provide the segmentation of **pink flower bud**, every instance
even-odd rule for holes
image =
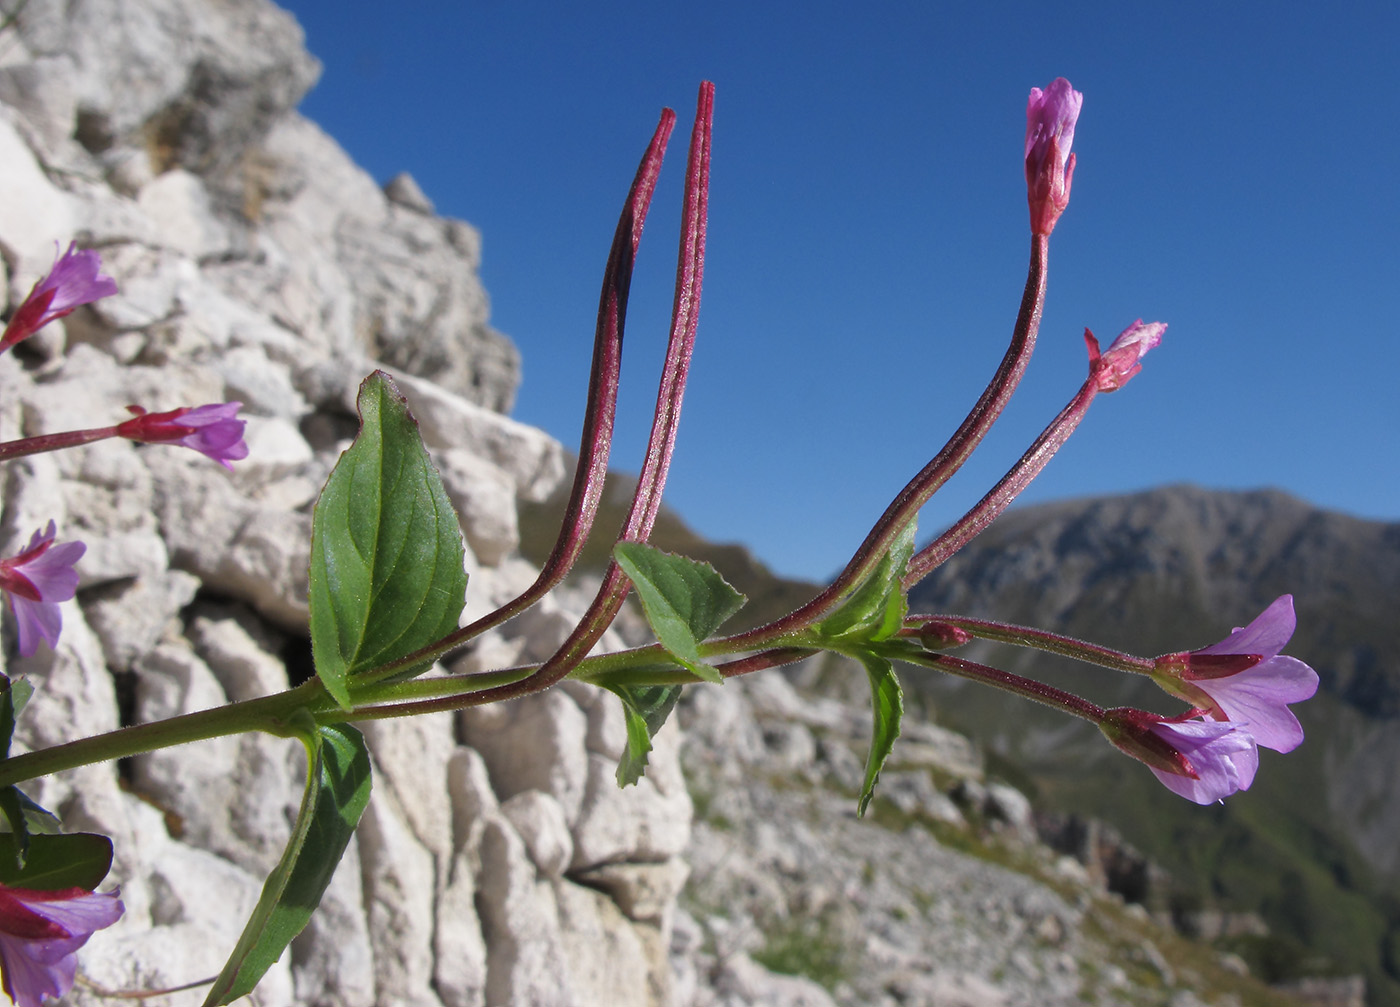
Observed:
[[[953,648],[967,644],[973,639],[972,635],[960,627],[937,619],[928,619],[920,625],[918,631],[920,643],[927,650],[936,651]]]
[[[1065,78],[1057,78],[1044,91],[1033,87],[1028,101],[1025,164],[1032,233],[1042,235],[1050,234],[1069,201],[1075,158],[1071,151],[1075,125],[1083,103],[1083,94],[1074,90]]]
[[[115,434],[135,441],[149,443],[175,443],[199,451],[232,471],[232,462],[247,457],[248,449],[243,439],[246,422],[235,418],[242,402],[235,401],[205,405],[195,408],[185,407],[162,413],[148,413],[138,405],[127,407],[136,417],[117,426]]]
[[[1117,337],[1106,352],[1100,353],[1099,343],[1090,330],[1085,328],[1085,338],[1090,360],[1090,373],[1100,391],[1109,392],[1119,389],[1141,369],[1140,359],[1150,350],[1159,344],[1167,325],[1159,322],[1145,323],[1138,319]]]

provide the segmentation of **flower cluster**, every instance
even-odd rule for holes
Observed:
[[[1297,627],[1292,595],[1281,596],[1246,627],[1236,629],[1223,641],[1196,651],[1170,654],[1155,659],[1151,678],[1166,691],[1190,703],[1193,709],[1178,718],[1168,718],[1129,709],[1111,711],[1101,728],[1115,745],[1144,762],[1169,789],[1200,804],[1210,804],[1251,785],[1258,766],[1258,746],[1289,752],[1303,741],[1303,729],[1288,705],[1313,697],[1319,684],[1317,673],[1303,661],[1279,654]]]
[[[148,443],[173,443],[196,450],[231,470],[233,461],[245,458],[249,452],[243,438],[246,422],[235,417],[242,403],[226,402],[151,414],[139,406],[128,406],[134,418],[112,427],[64,432],[0,443],[0,460],[117,437]],[[55,647],[61,627],[60,603],[73,598],[79,581],[74,565],[86,550],[82,542],[55,543],[56,527],[52,520],[46,528],[35,532],[27,548],[17,555],[0,561],[0,588],[8,598],[15,621],[19,653],[25,657],[35,654],[40,639]],[[101,258],[95,251],[80,251],[71,243],[67,251],[57,256],[49,273],[37,282],[12,317],[0,339],[0,353],[81,306],[117,293],[116,281],[100,272]]]

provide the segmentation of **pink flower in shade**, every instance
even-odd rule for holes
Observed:
[[[136,417],[117,426],[116,435],[147,443],[175,443],[199,451],[232,471],[232,462],[247,457],[249,449],[243,439],[246,421],[235,418],[242,402],[234,401],[206,405],[194,408],[186,407],[163,413],[147,413],[139,406],[127,407]]]
[[[55,648],[61,627],[61,614],[57,603],[74,598],[79,578],[73,567],[86,550],[86,545],[78,541],[54,545],[56,526],[51,520],[46,529],[34,533],[27,548],[17,556],[0,561],[0,587],[8,596],[17,627],[19,652],[26,657],[35,654],[40,638]]]
[[[1095,380],[1099,391],[1110,392],[1119,389],[1141,370],[1140,360],[1150,350],[1159,345],[1167,324],[1158,322],[1144,324],[1140,318],[1117,336],[1106,352],[1100,353],[1099,343],[1090,330],[1085,328],[1085,341],[1089,351],[1090,374]]]
[[[37,331],[51,321],[67,315],[80,306],[117,293],[117,285],[111,277],[100,274],[100,255],[94,251],[77,251],[75,243],[70,243],[67,252],[57,255],[49,274],[36,283],[25,300],[16,311],[0,339],[0,353]]]
[[[1067,80],[1058,77],[1044,90],[1032,88],[1028,102],[1025,150],[1025,166],[1032,232],[1047,236],[1068,204],[1075,160],[1071,150],[1075,127],[1083,102],[1083,94],[1075,91]]]
[[[76,953],[95,931],[113,925],[125,910],[117,892],[99,893],[79,888],[45,891],[0,886],[0,980],[4,991],[18,1007],[40,1007],[44,998],[60,998],[72,988],[76,971]]]
[[[1261,746],[1281,752],[1291,751],[1303,741],[1303,729],[1287,705],[1312,698],[1319,684],[1318,674],[1302,661],[1279,654],[1297,627],[1292,595],[1281,596],[1246,627],[1235,629],[1224,641],[1194,652],[1165,655],[1157,659],[1153,679],[1166,690],[1190,702],[1214,720],[1243,725]]]
[[[1235,724],[1184,718],[1168,719],[1140,710],[1121,708],[1109,711],[1099,727],[1116,747],[1144,763],[1169,790],[1198,804],[1209,805],[1251,785],[1258,767],[1257,743],[1251,733]]]

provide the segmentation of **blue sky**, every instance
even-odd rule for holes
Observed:
[[[1072,203],[1052,237],[1048,299],[1038,350],[1016,400],[977,454],[922,514],[926,533],[952,522],[998,478],[1080,385],[1086,366],[1081,334],[1087,324],[1106,342],[1139,316],[1171,326],[1130,386],[1097,400],[1083,425],[1022,501],[1128,491],[1180,480],[1221,488],[1280,487],[1318,504],[1361,516],[1400,520],[1400,347],[1395,320],[1400,293],[1400,99],[1396,81],[1400,7],[1393,3],[1309,4],[744,3],[379,2],[290,1],[326,71],[302,107],[379,180],[409,170],[442,214],[470,220],[484,233],[483,279],[493,301],[493,323],[522,348],[525,378],[514,414],[576,447],[601,274],[619,207],[663,104],[681,114],[641,248],[629,315],[615,466],[640,466],[670,310],[685,144],[699,81],[717,84],[708,258],[698,344],[667,501],[707,537],[746,543],[779,572],[819,579],[837,570],[890,499],[959,423],[1003,353],[1024,281],[1028,236],[1022,160],[1026,93],[1063,75],[1084,93]]]

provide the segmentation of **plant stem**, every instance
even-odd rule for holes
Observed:
[[[1078,426],[1099,390],[1093,375],[1084,383],[1074,398],[1068,403],[1006,475],[967,514],[911,559],[901,580],[902,587],[907,591],[989,526],[1036,477]]]
[[[78,446],[118,436],[116,426],[47,434],[0,443],[0,461]]]
[[[562,580],[579,556],[591,529],[601,500],[610,452],[620,376],[620,362],[631,276],[641,234],[676,117],[672,109],[665,109],[636,172],[615,231],[601,290],[587,402],[574,481],[557,540],[534,583],[513,600],[441,640],[368,674],[369,679],[385,678],[435,660],[447,652],[525,611]]]
[[[288,726],[298,711],[314,710],[323,703],[335,706],[318,681],[314,679],[288,691],[155,722],[127,727],[103,734],[0,760],[0,787],[84,765],[123,758],[190,742],[257,730],[279,736],[289,736]]]
[[[896,496],[838,577],[810,602],[776,621],[727,639],[750,649],[772,643],[815,622],[837,606],[844,596],[870,574],[903,528],[916,517],[920,508],[962,465],[1000,415],[1022,377],[1033,350],[1043,310],[1047,279],[1048,235],[1033,235],[1027,280],[1010,345],[988,386],[943,449]]]
[[[953,675],[992,686],[1089,721],[1098,726],[1107,715],[1104,709],[1075,695],[1039,682],[983,665],[947,655],[927,653],[913,654],[901,652],[900,660],[946,672]]]
[[[917,637],[919,623],[930,618],[964,630],[975,637],[1048,652],[1119,671],[1150,675],[1155,668],[1155,660],[1142,658],[1076,639],[1032,628],[957,616],[910,615],[906,620],[906,629],[901,632],[904,636]]]

